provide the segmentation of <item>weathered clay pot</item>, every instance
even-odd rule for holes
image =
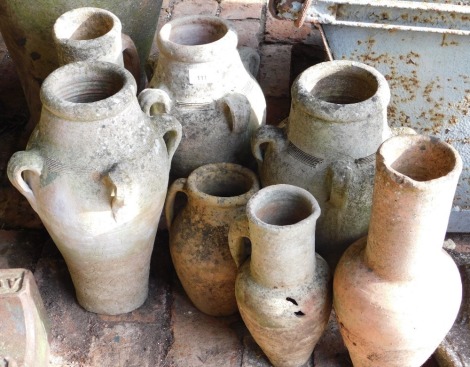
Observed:
[[[0,366],[13,367],[27,366],[44,367],[49,366],[49,327],[47,317],[42,300],[32,273],[26,269],[0,269]]]
[[[41,84],[48,75],[59,66],[56,49],[52,47],[54,43],[52,33],[54,23],[59,16],[68,11],[79,7],[90,6],[106,9],[114,13],[123,22],[123,32],[131,37],[135,43],[138,51],[141,64],[141,82],[145,80],[144,67],[153,41],[162,0],[142,0],[137,2],[133,0],[35,0],[33,10],[29,1],[10,0],[0,1],[0,29],[10,54],[15,64],[26,98],[31,117],[27,131],[31,131],[39,120],[41,112],[41,103],[39,95]]]
[[[111,62],[124,67],[123,52],[127,52],[129,56],[129,70],[133,75],[136,81],[140,81],[140,62],[136,47],[130,37],[122,33],[122,26],[120,20],[111,12],[104,9],[89,7],[84,7],[71,10],[61,15],[54,24],[53,29],[53,38],[57,49],[59,65],[64,65],[72,62],[96,60]]]
[[[136,83],[131,74],[119,66],[105,62],[92,61],[68,64],[54,71],[45,81],[41,90],[43,109],[40,121],[30,139],[26,150],[14,154],[8,163],[8,175],[12,183],[27,199],[39,216],[64,257],[72,277],[79,303],[89,311],[105,314],[116,314],[128,312],[140,306],[147,298],[150,257],[159,220],[167,190],[171,158],[181,138],[181,125],[169,115],[160,115],[150,118],[142,112],[135,95]]]
[[[155,73],[149,84],[151,88],[141,93],[141,98],[149,97],[153,102],[156,95],[161,102],[148,107],[154,110],[162,109],[173,115],[183,124],[183,138],[172,164],[172,174],[176,177],[186,177],[199,166],[210,163],[223,162],[237,163],[245,165],[252,159],[250,152],[250,140],[253,132],[265,122],[266,103],[261,88],[253,77],[245,68],[237,48],[237,35],[233,28],[223,19],[211,16],[192,16],[175,19],[164,25],[158,34],[157,42],[160,53]],[[253,49],[248,55],[259,60],[259,57]]]
[[[230,249],[237,265],[241,265],[236,282],[236,297],[241,315],[250,333],[274,366],[291,367],[304,365],[308,360],[327,323],[331,309],[331,279],[327,263],[315,251],[315,223],[320,213],[320,209],[314,197],[304,189],[289,185],[273,185],[261,190],[250,199],[247,205],[246,214],[231,225],[229,233]],[[243,263],[247,250],[244,243],[244,238],[251,239],[251,258]]]
[[[312,193],[319,203],[322,213],[317,223],[316,236],[317,251],[334,267],[347,246],[367,233],[372,196],[374,169],[374,155],[380,144],[392,135],[387,123],[387,106],[390,99],[390,91],[386,79],[376,70],[364,64],[345,60],[320,63],[307,69],[297,78],[292,87],[292,102],[289,116],[282,127],[266,126],[260,128],[253,140],[252,151],[258,161],[260,178],[263,187],[274,184],[285,183],[301,187]]]
[[[191,173],[187,179],[183,178],[178,179],[170,186],[165,207],[167,222],[170,227],[170,251],[177,274],[187,294],[197,308],[207,314],[215,316],[223,316],[230,315],[238,311],[235,295],[235,281],[237,273],[237,269],[231,256],[228,244],[228,234],[229,226],[237,217],[245,212],[248,200],[259,188],[258,180],[253,172],[239,165],[227,163],[217,163],[202,166]],[[174,219],[174,210],[175,198],[178,191],[186,194],[188,199],[186,205]]]
[[[463,163],[456,150],[449,145],[434,138],[415,135],[392,137],[383,143],[377,153],[375,179],[371,221],[368,237],[360,239],[347,249],[337,266],[334,281],[334,305],[343,338],[355,367],[377,366],[390,367],[420,367],[434,351],[453,324],[460,306],[462,289],[459,271],[451,258],[442,248],[453,198]]]

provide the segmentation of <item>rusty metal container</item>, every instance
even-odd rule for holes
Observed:
[[[470,62],[470,1],[446,0],[429,0],[425,1],[409,0],[306,0],[302,3],[290,0],[270,0],[270,9],[278,18],[291,19],[297,23],[308,22],[320,24],[323,31],[325,43],[329,48],[334,59],[346,59],[362,62],[378,69],[388,80],[391,90],[391,100],[388,110],[388,120],[391,126],[406,126],[415,129],[419,134],[432,135],[454,146],[461,155],[464,165],[454,200],[448,231],[453,232],[470,232]]]

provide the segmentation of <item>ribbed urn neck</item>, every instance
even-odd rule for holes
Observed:
[[[452,203],[458,179],[462,169],[462,161],[458,153],[452,146],[435,138],[417,135],[402,135],[391,138],[383,143],[377,153],[376,162],[376,172],[370,225],[365,255],[366,264],[379,275],[389,279],[405,280],[412,278],[420,272],[420,264],[426,263],[427,256],[439,256],[443,244]]]
[[[92,61],[86,62],[82,61],[65,65],[57,69],[47,77],[42,86],[40,95],[43,106],[53,114],[70,120],[81,121],[93,121],[115,116],[126,108],[130,100],[135,99],[136,89],[136,82],[130,73],[121,67],[111,63],[99,61]]]

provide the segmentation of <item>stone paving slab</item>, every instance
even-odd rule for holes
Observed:
[[[169,285],[152,275],[150,279],[149,297],[142,307],[133,312],[117,316],[102,316],[88,312],[79,306],[76,300],[73,285],[65,263],[51,240],[46,245],[43,253],[36,267],[35,276],[50,320],[52,337],[51,346],[51,367],[131,367],[144,366],[153,367],[165,365],[164,361],[167,351],[173,340],[170,325],[170,312],[171,296]]]
[[[187,297],[183,292],[181,288],[177,287],[173,292],[172,322],[172,326],[174,341],[167,356],[168,365],[181,367],[186,366],[199,367],[197,366],[214,367],[224,366],[231,367],[241,367],[242,353],[243,348],[235,330],[236,324],[240,322],[238,316],[230,317],[221,317],[219,318],[208,316],[200,312],[192,305]]]

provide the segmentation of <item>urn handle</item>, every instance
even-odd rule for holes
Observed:
[[[102,181],[108,188],[111,201],[111,208],[115,222],[123,221],[125,220],[124,215],[126,212],[125,208],[129,208],[133,204],[132,199],[132,181],[130,177],[123,168],[118,164],[114,164],[103,177]]]
[[[230,226],[228,235],[229,249],[237,267],[240,267],[244,262],[248,256],[244,238],[249,238],[249,230],[248,217],[244,214],[236,219]]]
[[[230,112],[231,131],[237,134],[245,132],[247,129],[250,121],[251,113],[251,105],[246,96],[242,94],[236,93],[231,93],[224,96],[222,100],[227,106]]]
[[[263,162],[264,158],[264,149],[262,149],[262,144],[271,144],[275,146],[286,142],[286,138],[283,129],[276,126],[268,125],[264,125],[259,128],[255,133],[252,140],[252,151],[253,155],[259,162]]]
[[[254,78],[258,74],[260,62],[260,57],[257,51],[254,49],[250,47],[240,47],[238,50],[241,59],[244,65],[246,70],[250,72],[250,73]]]
[[[31,188],[23,177],[23,172],[30,171],[39,176],[41,175],[43,168],[44,161],[39,152],[32,150],[27,151],[20,151],[13,154],[9,161],[7,169],[7,174],[9,179],[13,185],[28,201],[33,209],[37,212],[37,205],[36,198]]]
[[[159,134],[162,136],[165,142],[167,150],[169,162],[171,163],[173,156],[181,141],[182,137],[182,127],[180,122],[175,118],[167,114],[162,114],[151,117],[154,122]]]
[[[172,108],[172,102],[170,97],[167,92],[161,89],[147,88],[142,91],[138,96],[138,100],[143,111],[148,115],[152,115],[156,113],[170,113]]]
[[[138,52],[134,42],[127,34],[121,33],[122,47],[122,52],[123,60],[125,68],[131,72],[135,79],[138,86],[138,90],[142,90],[145,86],[147,81],[146,82],[145,72],[141,79],[141,73],[140,60]]]
[[[330,166],[327,175],[328,181],[330,184],[328,205],[334,208],[344,208],[348,206],[349,196],[349,191],[348,189],[351,185],[351,181],[353,180],[352,171],[347,162],[338,161],[334,163]]]
[[[167,224],[168,228],[170,228],[174,218],[174,207],[176,195],[179,191],[187,194],[185,189],[187,180],[186,178],[180,178],[173,182],[173,183],[168,190],[167,196],[165,202],[165,217]]]

